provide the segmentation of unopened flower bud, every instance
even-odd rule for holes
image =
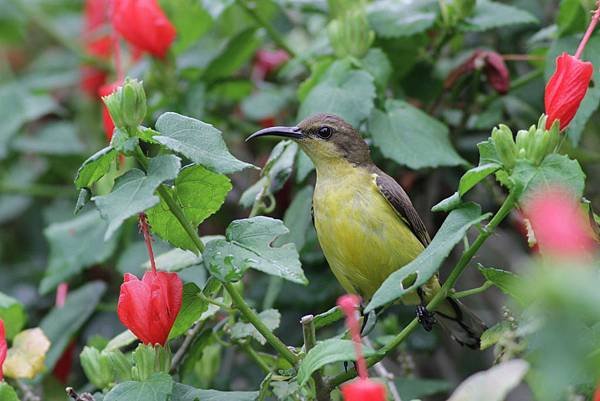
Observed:
[[[355,8],[345,13],[343,16],[330,22],[328,26],[328,32],[330,41],[335,53],[339,57],[351,56],[361,58],[366,54],[374,40],[375,34],[370,28],[363,8]]]
[[[131,380],[131,376],[132,364],[130,358],[126,356],[119,350],[107,352],[105,353],[108,358],[112,367],[114,374],[119,382]]]
[[[146,97],[142,82],[135,79],[126,79],[123,85],[111,94],[102,98],[107,107],[111,117],[116,127],[121,128],[136,128],[141,124],[147,112]]]
[[[132,370],[132,379],[141,381],[145,380],[153,374],[161,372],[168,373],[171,366],[171,354],[169,348],[158,345],[152,345],[140,344],[132,354],[134,363],[135,365]]]
[[[101,389],[108,387],[114,380],[113,370],[112,370],[110,361],[106,354],[102,353],[97,349],[86,345],[80,355],[81,364],[86,375],[92,384]]]
[[[493,129],[491,136],[495,144],[498,155],[501,161],[506,169],[511,169],[515,164],[516,154],[517,156],[516,147],[510,127],[501,124],[499,127]]]

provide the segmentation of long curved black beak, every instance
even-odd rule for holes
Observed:
[[[245,140],[248,141],[258,137],[265,136],[275,136],[286,137],[294,139],[299,139],[303,136],[300,128],[295,126],[293,127],[279,126],[275,126],[260,130],[254,133]]]

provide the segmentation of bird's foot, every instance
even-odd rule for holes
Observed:
[[[426,306],[422,305],[418,305],[416,309],[416,314],[419,322],[426,331],[431,331],[436,321],[435,317],[433,313],[427,310]]]

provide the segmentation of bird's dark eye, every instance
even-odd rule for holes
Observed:
[[[317,133],[320,138],[326,139],[330,138],[333,132],[332,128],[331,128],[327,126],[322,126],[324,127],[320,127]]]

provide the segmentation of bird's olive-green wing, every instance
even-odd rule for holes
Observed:
[[[380,192],[387,200],[396,211],[401,218],[406,222],[420,242],[425,246],[429,244],[431,240],[425,226],[414,207],[409,197],[400,185],[392,178],[378,170],[375,174],[375,183]]]

